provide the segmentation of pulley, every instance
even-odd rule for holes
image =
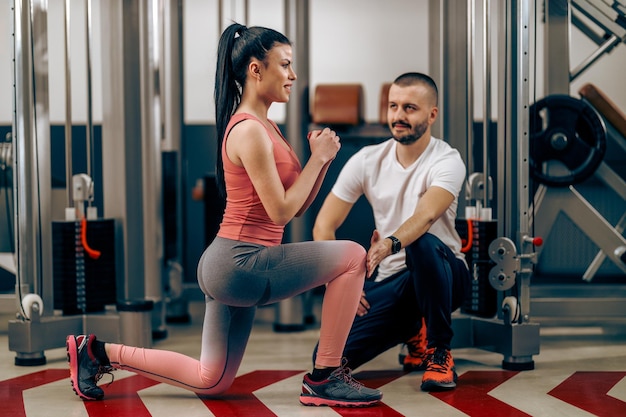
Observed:
[[[505,291],[511,289],[515,284],[515,278],[516,274],[519,270],[519,258],[517,254],[517,249],[513,241],[505,237],[501,237],[492,241],[488,248],[488,252],[491,259],[496,264],[491,269],[489,275],[489,281],[493,288],[499,291]]]
[[[567,186],[579,183],[590,177],[595,171],[603,160],[606,150],[606,126],[601,116],[588,102],[566,95],[550,95],[536,102],[530,109],[530,175],[543,184],[551,186]]]

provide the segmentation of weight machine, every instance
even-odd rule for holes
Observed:
[[[604,120],[588,100],[562,95],[551,95],[537,102],[531,110],[535,127],[531,136],[531,164],[533,175],[541,184],[535,195],[534,210],[542,215],[535,217],[535,229],[546,236],[559,213],[563,212],[596,243],[600,251],[583,275],[584,281],[592,281],[604,259],[608,257],[619,268],[626,274],[626,240],[622,235],[626,221],[626,215],[623,215],[615,226],[611,225],[599,211],[595,209],[575,187],[593,175],[623,200],[626,200],[626,182],[604,161],[607,145],[607,133]],[[608,104],[603,93],[591,84],[587,84],[580,91],[585,98],[592,95]],[[610,136],[616,145],[626,151],[626,139],[616,134]],[[550,173],[550,162],[558,162],[563,174]]]
[[[530,36],[523,28],[532,27],[532,2],[514,2],[499,9],[499,18],[489,21],[490,2],[483,2],[483,42],[487,45],[483,51],[483,174],[469,176],[468,199],[478,200],[477,210],[488,205],[493,190],[499,237],[489,244],[489,258],[494,265],[488,273],[489,284],[498,290],[495,319],[459,314],[452,323],[455,331],[453,345],[479,347],[504,354],[503,367],[509,369],[533,369],[532,355],[539,353],[539,321],[553,320],[555,316],[568,317],[568,323],[586,322],[602,325],[621,322],[626,315],[622,286],[613,286],[609,296],[599,288],[583,288],[575,299],[566,299],[573,290],[547,285],[530,285],[544,247],[542,240],[548,235],[561,209],[574,218],[600,247],[584,278],[590,282],[604,259],[610,259],[620,270],[624,271],[624,216],[610,224],[574,187],[592,176],[603,184],[623,202],[625,190],[623,178],[616,174],[621,165],[613,166],[606,159],[606,147],[613,145],[610,157],[623,155],[624,139],[615,133],[615,126],[624,126],[624,116],[595,88],[587,85],[580,90],[581,100],[569,96],[570,82],[604,54],[624,40],[624,3],[619,1],[607,6],[606,2],[551,0],[545,2],[545,78],[548,96],[530,105],[531,75],[527,65],[532,43]],[[474,41],[474,1],[463,4],[440,2],[432,9],[446,16],[432,37],[443,40],[439,50],[445,58],[434,72],[443,86],[443,138],[469,137],[467,144],[457,143],[456,148],[465,149],[469,172],[474,173],[473,73]],[[600,48],[570,73],[569,68],[569,18],[578,26],[591,22],[603,28],[605,33],[594,38]],[[504,41],[505,49],[497,48],[499,74],[505,74],[505,78],[491,84],[489,34],[490,22],[504,22],[505,33],[499,31],[498,42]],[[491,94],[490,85],[498,88],[498,108],[497,139],[492,139],[489,124]],[[541,182],[532,203],[530,197],[534,191],[530,182],[531,177]],[[453,86],[461,80],[467,80],[468,91],[461,91]],[[498,180],[493,189],[490,182],[492,173],[497,173]],[[606,144],[607,131],[615,140]],[[458,45],[467,45],[467,52],[462,51]],[[586,35],[592,30],[582,29]],[[571,13],[570,6],[578,11]],[[561,247],[570,242],[560,242]]]
[[[467,201],[459,201],[459,214],[466,210],[475,247],[466,256],[477,288],[475,301],[454,314],[452,347],[474,347],[501,353],[503,369],[529,370],[534,368],[533,356],[539,353],[539,323],[532,320],[530,313],[530,278],[535,258],[535,245],[540,241],[530,234],[527,213],[529,205],[528,127],[531,86],[530,60],[534,36],[534,2],[521,0],[506,2],[483,1],[479,9],[476,1],[431,0],[429,8],[433,46],[430,50],[431,74],[440,86],[441,102],[439,124],[434,126],[434,132],[459,150],[468,167]],[[473,139],[478,133],[474,119],[475,82],[482,87],[483,103],[482,145]],[[481,286],[486,289],[490,284],[497,292],[492,311],[482,307]],[[498,77],[492,77],[491,51],[496,51]],[[493,228],[500,237],[487,241],[481,233]],[[493,97],[497,100],[497,125],[491,122]],[[479,66],[474,57],[481,57],[482,74],[474,72]],[[482,36],[482,49],[477,49],[477,42]]]
[[[626,3],[622,1],[575,0],[567,1],[546,1],[545,74],[547,95],[531,106],[531,176],[539,182],[530,211],[531,225],[537,234],[545,236],[554,235],[549,242],[558,244],[558,248],[549,252],[576,259],[591,259],[583,273],[575,271],[569,273],[576,281],[567,284],[543,284],[541,270],[550,258],[538,257],[539,274],[533,289],[533,311],[545,321],[572,324],[589,324],[604,327],[611,325],[623,325],[626,314],[626,243],[623,232],[626,224],[626,184],[624,171],[621,167],[626,156],[626,115],[596,86],[588,82],[578,90],[579,98],[570,95],[571,83],[596,61],[626,40]],[[599,47],[571,71],[569,65],[569,27],[575,26]],[[567,236],[577,236],[575,242],[556,235],[565,231]],[[609,282],[596,284],[599,275]],[[567,219],[570,223],[557,224],[557,220]],[[538,255],[545,252],[549,248],[539,248]]]
[[[165,337],[166,280],[176,275],[178,250],[167,253],[163,250],[162,197],[162,167],[165,162],[179,170],[178,153],[181,123],[180,66],[175,60],[181,59],[178,0],[157,2],[150,0],[128,3],[115,0],[100,4],[101,17],[107,28],[103,31],[103,71],[104,97],[102,167],[105,220],[95,219],[90,206],[85,212],[83,204],[92,202],[94,184],[90,175],[73,175],[72,160],[69,41],[70,3],[65,1],[66,100],[66,154],[68,205],[65,221],[53,222],[50,156],[50,131],[48,93],[47,34],[47,2],[39,0],[14,0],[14,82],[15,116],[13,128],[14,184],[16,223],[16,288],[14,300],[18,313],[16,319],[9,321],[9,350],[16,352],[15,365],[39,365],[45,363],[44,350],[65,346],[65,335],[94,332],[104,339],[139,346],[150,346],[153,338]],[[87,167],[92,167],[91,142],[91,0],[85,0],[88,114],[87,139]],[[101,223],[109,223],[106,249],[97,263],[107,259],[109,269],[91,262],[98,253],[86,244]],[[69,291],[58,291],[57,260],[66,259],[76,282]],[[92,281],[107,281],[106,291],[90,287]],[[71,228],[68,241],[64,231],[56,228]],[[93,300],[106,292],[107,300]],[[105,277],[89,276],[91,273],[104,273]],[[104,248],[91,239],[95,249]],[[180,174],[170,172],[176,182]],[[57,245],[57,236],[64,242]]]

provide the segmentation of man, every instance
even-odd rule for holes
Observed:
[[[452,336],[451,315],[464,301],[470,278],[455,225],[458,196],[465,180],[465,165],[458,152],[442,140],[431,136],[431,128],[438,114],[437,86],[431,78],[421,73],[406,73],[396,78],[389,90],[388,122],[393,138],[380,144],[364,147],[347,162],[320,210],[314,226],[313,235],[315,240],[331,240],[360,196],[364,194],[373,209],[375,226],[367,256],[368,279],[365,284],[360,306],[349,336],[344,353],[350,367],[354,369],[390,348],[406,342],[410,353],[405,359],[405,370],[425,369],[421,386],[424,391],[455,389],[457,376],[450,350]]]

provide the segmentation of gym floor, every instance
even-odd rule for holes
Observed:
[[[457,390],[443,393],[427,393],[420,391],[421,372],[404,373],[398,363],[399,347],[392,349],[355,371],[356,377],[368,386],[381,388],[384,393],[383,404],[365,409],[339,409],[324,407],[303,407],[298,401],[302,377],[310,368],[310,356],[319,331],[315,323],[302,332],[278,333],[273,330],[274,308],[268,307],[259,310],[247,350],[236,382],[224,398],[219,400],[203,400],[189,392],[152,381],[124,371],[115,371],[113,384],[108,374],[100,382],[105,391],[105,401],[83,403],[71,389],[64,347],[44,352],[48,363],[42,366],[26,367],[14,365],[15,353],[9,351],[7,326],[10,316],[0,316],[0,416],[90,417],[197,416],[360,416],[550,416],[626,416],[626,333],[623,328],[612,332],[596,327],[559,327],[541,326],[541,353],[534,357],[536,369],[522,372],[505,371],[501,367],[502,355],[474,348],[452,349],[459,377]],[[199,356],[201,324],[203,304],[191,303],[189,308],[192,323],[168,325],[168,337],[154,343],[154,347],[176,351],[195,357]]]

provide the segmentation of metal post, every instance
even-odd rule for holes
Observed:
[[[16,207],[17,243],[16,248],[18,263],[18,283],[29,284],[30,290],[40,294],[46,304],[52,305],[53,294],[51,273],[52,271],[51,210],[49,202],[51,198],[50,169],[50,138],[48,88],[47,39],[47,2],[42,0],[22,1],[15,2],[15,69],[14,162]]]
[[[571,11],[570,0],[546,0],[544,3],[545,7],[544,60],[544,91],[545,95],[558,94],[570,94],[570,56],[569,52],[570,24]]]
[[[467,118],[466,122],[467,140],[466,167],[469,174],[474,173],[474,157],[473,153],[474,145],[474,134],[473,130],[474,116],[474,75],[473,68],[474,62],[473,58],[476,52],[475,29],[476,31],[475,0],[468,0],[467,5],[467,16],[468,20],[467,27],[467,69]]]
[[[86,32],[86,76],[87,86],[86,91],[87,97],[87,113],[86,136],[86,156],[87,162],[86,167],[87,175],[93,179],[94,152],[93,139],[93,120],[92,97],[91,48],[93,42],[92,29],[92,0],[86,0],[85,26]],[[93,201],[89,200],[87,204],[91,205]]]
[[[19,312],[24,317],[24,309],[21,301],[26,292],[32,292],[40,296],[45,306],[43,315],[52,316],[53,308],[51,206],[50,160],[50,138],[48,90],[47,37],[47,0],[16,0],[14,6],[14,71],[13,164],[14,179],[13,190],[15,198],[16,257],[17,261],[16,278],[16,299]],[[20,345],[15,364],[45,364],[43,349],[34,348],[27,349],[25,345]],[[13,347],[21,341],[23,334],[9,326],[9,347]]]
[[[444,81],[443,71],[445,67],[444,44],[446,38],[445,33],[444,16],[445,16],[443,0],[429,0],[428,8],[429,18],[429,37],[430,47],[428,48],[429,68],[429,75],[437,84],[439,92],[439,115],[432,127],[432,132],[434,136],[441,137],[444,133],[443,125],[445,105],[444,97],[447,95],[447,87]]]
[[[142,137],[139,60],[139,2],[126,2],[122,0],[111,0],[101,3],[102,29],[103,97],[102,145],[104,217],[116,219],[116,270],[118,299],[130,299],[143,298],[145,294],[144,243],[144,206],[147,202],[143,195]],[[154,241],[156,236],[152,235],[150,239]]]
[[[530,16],[534,13],[530,0],[514,0],[505,8],[503,35],[499,37],[506,40],[499,50],[504,58],[500,62],[503,67],[508,68],[506,80],[501,84],[503,88],[499,116],[499,147],[503,150],[507,166],[505,170],[505,181],[502,206],[504,215],[502,222],[505,236],[509,236],[516,244],[518,251],[519,267],[516,271],[514,293],[518,302],[519,317],[506,327],[513,334],[525,334],[524,338],[511,338],[511,349],[504,352],[503,368],[521,370],[534,368],[533,355],[539,353],[539,324],[530,322],[530,280],[532,269],[533,246],[529,241],[529,208],[530,204],[529,187],[529,130],[530,84],[531,80],[530,67],[531,23]]]
[[[171,290],[163,296],[167,298],[167,309],[166,320],[188,321],[189,317],[186,300],[181,296],[183,276],[182,258],[183,254],[183,192],[181,147],[183,104],[183,80],[182,76],[183,62],[182,52],[183,48],[182,37],[182,0],[163,0],[161,12],[161,58],[160,65],[161,117],[163,128],[162,148],[164,165],[163,170],[164,192],[174,192],[174,202],[170,201],[171,195],[163,195],[164,249],[164,282]],[[174,209],[168,212],[168,206]],[[174,233],[168,233],[173,227]]]
[[[102,33],[103,73],[103,106],[102,139],[104,216],[116,219],[116,264],[118,300],[140,300],[147,298],[154,302],[153,334],[165,336],[164,324],[162,274],[163,235],[162,231],[161,160],[161,102],[158,85],[159,39],[159,0],[143,0],[139,2],[119,0],[101,2]]]
[[[490,146],[489,137],[491,114],[492,109],[491,104],[491,47],[490,12],[491,2],[488,0],[483,0],[483,73],[482,84],[483,90],[483,143],[482,148],[483,158],[483,202],[482,206],[486,208],[490,206],[489,195],[490,197],[489,182],[489,158],[488,158]],[[482,212],[477,214],[482,218]]]
[[[285,0],[285,19],[286,35],[291,41],[293,45],[293,55],[298,78],[287,105],[286,118],[286,136],[300,160],[304,160],[308,155],[308,149],[304,145],[305,137],[309,122],[308,102],[309,78],[308,35],[309,31],[308,18],[309,5],[307,0]],[[274,325],[274,331],[299,331],[304,329],[303,294],[277,303],[276,319]],[[308,220],[309,216],[306,212],[302,217],[293,219],[286,230],[289,241],[294,242],[311,239],[311,228]]]
[[[65,0],[64,5],[64,43],[65,65],[65,146],[66,168],[66,183],[67,207],[73,207],[73,193],[72,180],[73,172],[72,149],[73,145],[72,140],[72,108],[71,85],[71,38],[70,34],[71,16],[70,0]]]
[[[308,18],[309,4],[308,0],[285,0],[285,20],[286,36],[290,39],[293,45],[293,54],[298,78],[287,105],[286,114],[286,135],[295,152],[301,160],[308,157],[308,150],[305,146],[305,136],[309,123],[309,58],[309,29]],[[311,240],[311,232],[307,222],[308,217],[306,213],[301,217],[291,221],[289,227],[290,241]]]
[[[473,121],[468,110],[470,89],[465,87],[471,84],[471,71],[469,67],[468,54],[469,31],[468,27],[471,23],[468,18],[469,0],[430,0],[429,4],[431,49],[429,47],[430,74],[437,84],[439,89],[439,115],[433,129],[433,134],[445,140],[459,152],[465,162],[472,158],[472,149],[468,147],[472,143],[467,140],[473,129],[472,125]],[[457,212],[464,213],[466,203],[465,199],[459,199]]]
[[[160,13],[160,0],[141,0],[139,4],[139,52],[141,127],[142,152],[140,157],[142,161],[142,195],[144,203],[143,212],[145,297],[154,302],[153,331],[163,338],[166,334],[164,320],[165,316],[163,298],[162,267],[163,252],[162,205],[162,157],[161,153],[162,125],[161,115],[162,99],[158,81],[160,74],[159,69],[162,61],[160,37],[162,13]]]

